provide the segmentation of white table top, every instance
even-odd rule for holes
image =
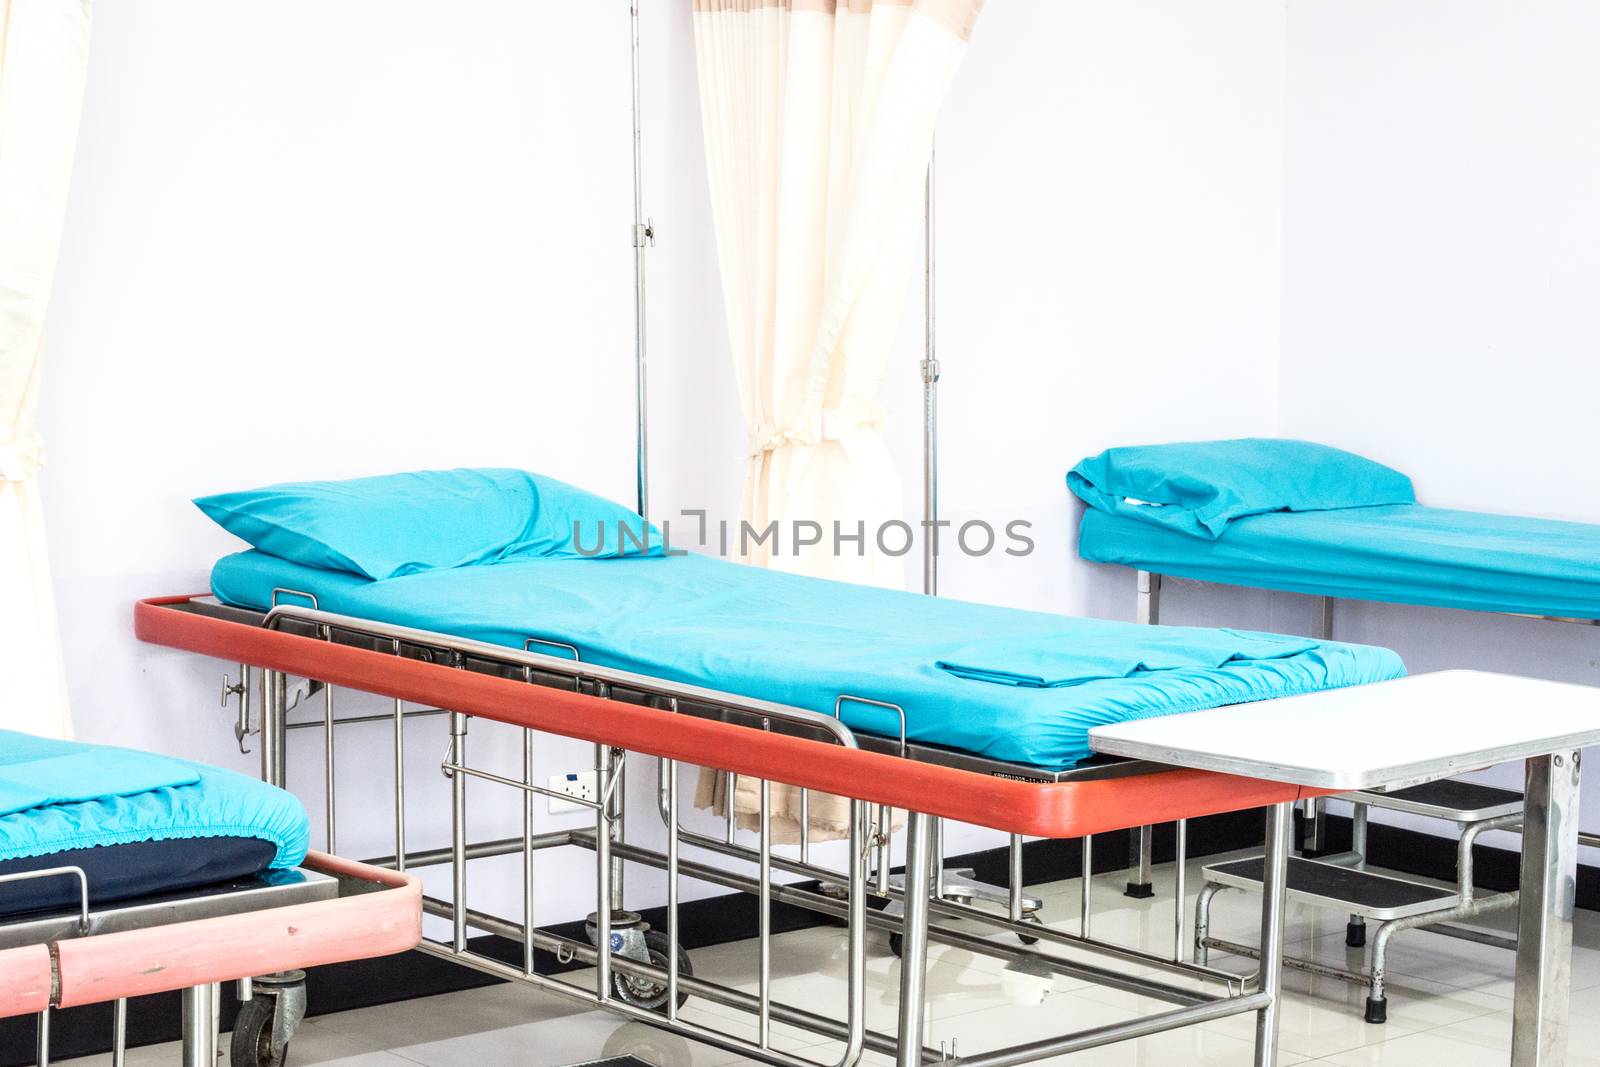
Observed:
[[[1089,732],[1090,747],[1096,752],[1328,789],[1353,790],[1426,781],[1504,762],[1600,744],[1600,688],[1463,670],[1418,675],[1391,681],[1096,727]]]

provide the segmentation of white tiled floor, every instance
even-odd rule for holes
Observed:
[[[295,1067],[547,1067],[628,1053],[662,1067],[701,1067],[746,1062],[740,1056],[519,987],[501,986],[311,1019],[304,1024],[290,1051]],[[1513,963],[1511,953],[1421,931],[1398,936],[1391,948],[1388,1023],[1377,1027],[1361,1020],[1365,989],[1289,970],[1280,1045],[1282,1064],[1317,1062],[1362,1067],[1503,1064],[1508,1060]],[[1060,977],[1051,983],[1007,973],[999,960],[942,945],[930,949],[928,1040],[966,1054],[1129,1019],[1164,1006],[1131,994]],[[1254,1016],[1244,1015],[1052,1061],[1082,1065],[1249,1065]],[[842,1018],[845,956],[841,929],[826,927],[778,936],[773,944],[773,999]],[[1171,871],[1157,868],[1157,898],[1137,902],[1121,895],[1122,874],[1107,874],[1095,883],[1095,936],[1156,952],[1171,951]],[[1573,963],[1571,1063],[1600,1065],[1600,916],[1580,912]],[[1290,906],[1291,953],[1355,965],[1343,944],[1344,916]],[[866,996],[869,1027],[892,1032],[900,966],[879,937],[871,937]],[[744,942],[695,951],[695,974],[754,992],[755,945]],[[1219,935],[1254,942],[1258,898],[1228,891],[1216,898],[1212,929]],[[1076,931],[1080,886],[1072,880],[1040,886],[1048,922]],[[743,1037],[753,1034],[753,1024],[730,1009],[691,1000],[682,1017]],[[838,1051],[811,1035],[775,1024],[774,1047],[826,1064]],[[137,1067],[178,1062],[174,1045],[134,1050],[128,1058]],[[1189,870],[1190,906],[1200,884],[1198,860]],[[1214,964],[1247,971],[1244,961],[1213,956]],[[889,1060],[869,1054],[865,1061],[879,1067]]]

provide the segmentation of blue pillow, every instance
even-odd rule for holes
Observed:
[[[260,550],[306,566],[357,573],[376,580],[433,570],[490,563],[513,557],[542,556],[564,558],[662,554],[661,534],[627,508],[549,477],[513,469],[458,469],[404,473],[340,481],[289,483],[199,498],[193,502],[218,524]]]
[[[1089,505],[1107,513],[1165,526],[1200,538],[1217,539],[1236,518],[1276,511],[1310,511],[1416,503],[1412,483],[1406,475],[1358,455],[1311,442],[1281,439],[1243,439],[1114,448],[1080,462],[1066,477],[1071,490]]]

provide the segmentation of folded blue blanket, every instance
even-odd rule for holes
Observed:
[[[1273,512],[1299,512],[1416,503],[1410,479],[1400,472],[1357,455],[1316,443],[1281,439],[1240,439],[1113,448],[1080,462],[1066,477],[1070,489],[1090,506],[1105,513],[1157,525],[1211,541],[1219,537],[1236,519]]]
[[[1246,663],[1290,657],[1314,650],[1319,643],[1313,640],[1223,629],[1185,627],[1162,627],[1151,631],[1149,638],[1134,644],[1125,633],[1053,634],[1025,644],[1009,639],[975,641],[936,663],[939,668],[960,678],[1030,688],[1064,688],[1104,679],[1127,678],[1189,668],[1215,669],[1229,663]]]
[[[304,857],[309,839],[309,822],[301,802],[285,791],[232,771],[134,750],[46,739],[0,730],[0,862],[99,846],[154,841],[225,837],[260,839],[277,847],[272,868],[294,868]]]

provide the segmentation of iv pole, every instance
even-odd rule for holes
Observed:
[[[630,0],[633,220],[631,238],[633,249],[634,275],[636,425],[636,511],[642,517],[648,517],[648,408],[646,362],[646,328],[645,251],[647,243],[654,246],[653,222],[644,216],[641,135],[640,0]],[[625,866],[620,858],[613,860],[610,873],[612,920],[625,922],[624,902]],[[613,839],[620,839],[624,833],[625,807],[619,804],[611,829]],[[614,772],[619,779],[618,793],[625,797],[626,762],[617,761]],[[677,892],[674,885],[668,893]]]
[[[655,237],[651,220],[644,217],[642,171],[639,0],[630,2],[631,52],[633,213],[632,240],[634,255],[635,375],[636,379],[636,458],[637,512],[642,518],[648,514],[648,406],[646,365],[646,331],[645,250],[647,242],[653,246]]]
[[[924,244],[924,357],[920,365],[923,388],[923,592],[931,597],[938,594],[938,419],[937,388],[941,372],[936,343],[936,263],[935,156],[931,150],[925,185]],[[936,897],[966,902],[983,901],[1006,906],[1010,920],[1035,919],[1043,901],[1022,891],[1022,837],[1012,834],[1008,841],[1008,887],[994,886],[977,880],[973,869],[945,867],[944,820],[935,820],[931,864],[934,879],[930,887]]]
[[[920,365],[923,388],[923,477],[924,485],[923,590],[926,595],[936,596],[938,589],[937,539],[938,533],[936,522],[938,518],[937,387],[941,368],[936,357],[935,281],[935,158],[931,149],[926,176],[924,231],[925,260],[924,357]]]

